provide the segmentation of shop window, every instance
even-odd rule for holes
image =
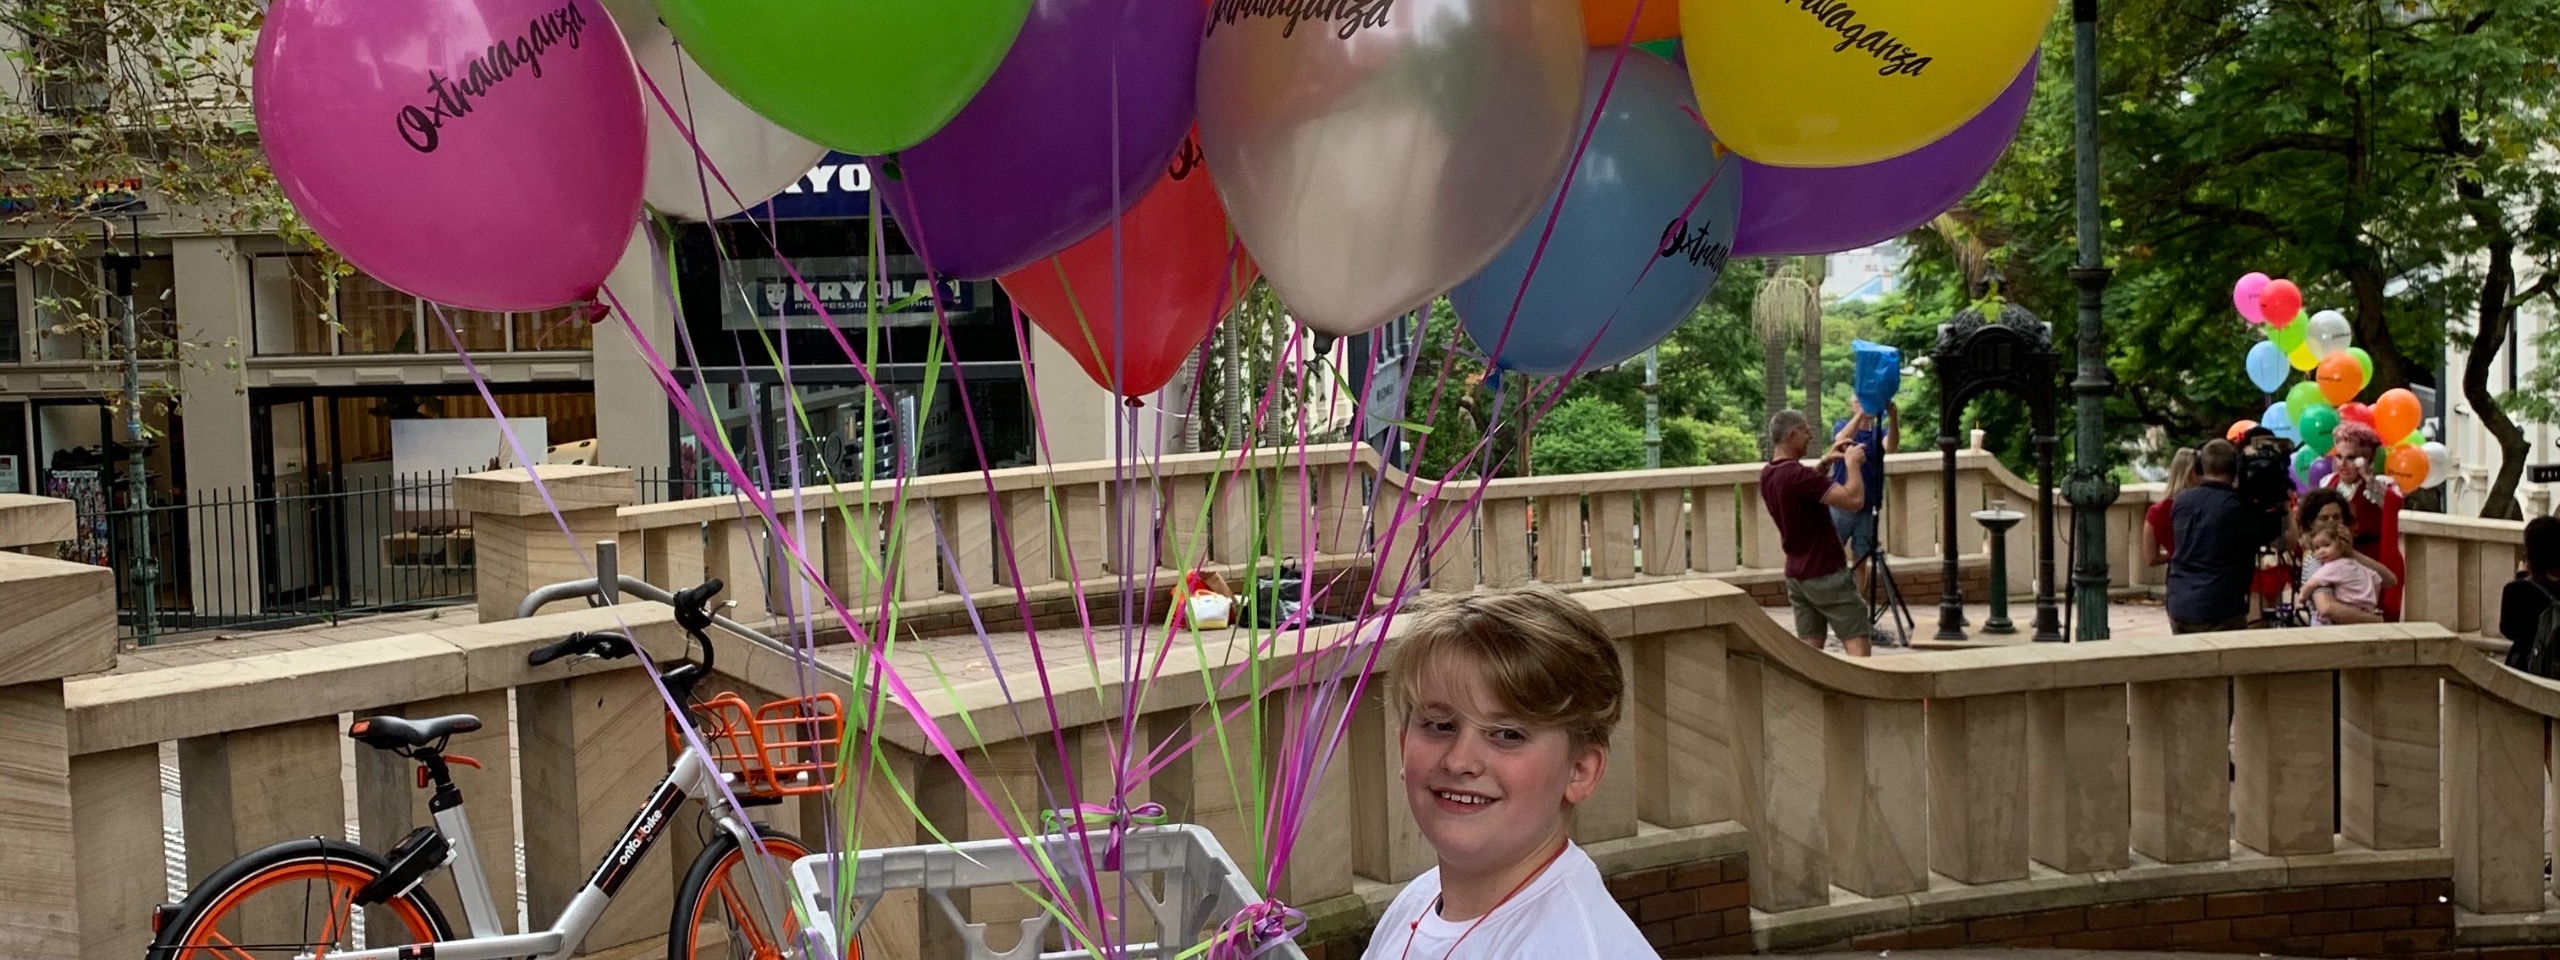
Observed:
[[[565,307],[539,313],[518,314],[515,321],[515,349],[527,351],[583,351],[593,349],[593,325],[581,316],[576,308]]]
[[[14,268],[0,267],[0,363],[18,363],[21,359],[21,333],[20,314]],[[0,493],[15,492],[0,488]]]
[[[427,309],[424,321],[430,353],[451,354],[455,350],[454,336],[448,335],[446,327],[449,323],[454,335],[459,335],[461,348],[475,354],[485,352],[502,352],[508,348],[508,315],[432,305]]]
[[[337,287],[341,326],[339,352],[346,355],[369,354],[413,354],[419,352],[418,329],[418,300],[371,277],[359,273],[342,279]]]
[[[329,323],[326,278],[316,257],[305,255],[269,255],[252,259],[252,307],[256,353],[265,356],[332,354]]]

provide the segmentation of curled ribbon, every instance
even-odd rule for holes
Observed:
[[[1110,806],[1083,804],[1071,807],[1044,810],[1041,815],[1044,834],[1065,834],[1071,829],[1091,829],[1107,827],[1110,833],[1102,864],[1104,870],[1119,871],[1123,865],[1123,841],[1130,825],[1153,826],[1169,823],[1169,815],[1161,803],[1147,802],[1132,808],[1116,802]]]
[[[1307,918],[1303,912],[1276,899],[1267,899],[1247,906],[1231,917],[1211,942],[1207,960],[1248,960],[1259,957],[1296,938],[1306,928]]]

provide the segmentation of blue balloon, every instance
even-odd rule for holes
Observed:
[[[2298,444],[2301,439],[2298,428],[2292,423],[2284,401],[2280,400],[2269,405],[2259,420],[2260,425],[2267,428],[2278,438]]]
[[[1682,70],[1650,56],[1620,57],[1613,49],[1588,54],[1581,118],[1587,124],[1615,62],[1618,77],[1549,236],[1547,216],[1535,216],[1484,269],[1449,293],[1469,337],[1503,370],[1542,375],[1596,369],[1628,359],[1647,349],[1689,318],[1726,267],[1738,220],[1740,164],[1718,155],[1711,136],[1691,114],[1695,97]],[[1521,285],[1544,235],[1546,244],[1524,298]]]
[[[2246,368],[2251,381],[2264,393],[2275,393],[2281,388],[2289,372],[2290,365],[2283,351],[2270,342],[2262,340],[2251,347],[2246,358]]]

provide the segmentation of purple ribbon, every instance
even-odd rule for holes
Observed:
[[[1166,809],[1161,803],[1147,802],[1132,808],[1116,801],[1110,806],[1087,803],[1042,811],[1043,833],[1066,834],[1071,826],[1078,829],[1108,828],[1110,832],[1102,863],[1102,869],[1116,872],[1123,869],[1123,842],[1131,824],[1150,826],[1165,824],[1170,819]]]
[[[1303,912],[1276,899],[1267,899],[1239,910],[1215,936],[1208,954],[1210,960],[1248,960],[1259,957],[1296,938],[1306,928],[1307,918]]]

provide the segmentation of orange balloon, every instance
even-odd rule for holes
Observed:
[[[2395,388],[2383,393],[2373,405],[2374,424],[2383,442],[2387,445],[2398,444],[2416,429],[2422,417],[2421,405],[2415,394],[2404,388]]]
[[[2322,394],[2332,405],[2343,404],[2352,400],[2364,386],[2364,377],[2361,366],[2347,352],[2339,351],[2321,360],[2316,367],[2316,381]]]
[[[1641,43],[1679,36],[1679,0],[1583,0],[1587,42],[1591,47],[1609,47],[1625,42]],[[1636,20],[1633,38],[1627,37],[1630,20]]]
[[[2430,463],[2423,449],[2412,446],[2404,446],[2391,450],[2385,461],[2385,472],[2399,487],[2402,492],[2406,493],[2420,490],[2430,474]]]
[[[2244,419],[2236,422],[2227,429],[2225,439],[2236,444],[2240,442],[2248,431],[2259,426],[2257,421]]]

